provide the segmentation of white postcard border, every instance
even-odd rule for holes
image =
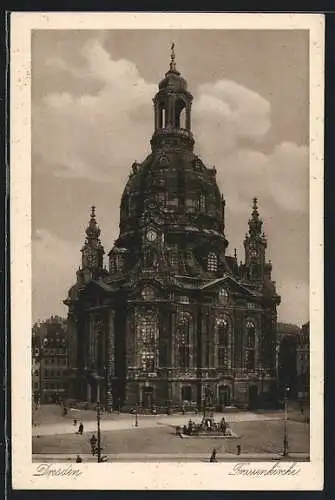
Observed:
[[[147,13],[18,13],[11,13],[10,70],[10,108],[11,114],[10,137],[11,153],[10,176],[11,216],[10,225],[11,298],[12,432],[12,484],[14,489],[118,489],[253,490],[318,490],[323,488],[323,306],[323,197],[324,49],[324,16],[316,14],[265,14]],[[189,463],[124,463],[80,464],[81,477],[61,476],[55,477],[35,476],[37,465],[32,463],[31,380],[31,120],[31,48],[30,41],[32,29],[94,30],[111,29],[300,29],[309,30],[310,36],[310,261],[310,308],[311,350],[310,361],[311,375],[310,450],[311,462],[297,464],[300,473],[291,476],[247,477],[239,475],[229,475],[233,468],[231,463],[219,463],[214,465]],[[272,463],[261,463],[262,467],[270,467]]]

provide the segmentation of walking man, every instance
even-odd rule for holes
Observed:
[[[96,447],[97,439],[94,434],[93,434],[90,440],[91,448],[92,455],[94,455],[96,451]]]
[[[84,427],[82,422],[81,422],[78,429],[79,434],[82,435],[83,433]]]
[[[210,460],[210,462],[217,462],[216,456],[217,452],[218,451],[214,448],[211,455]]]

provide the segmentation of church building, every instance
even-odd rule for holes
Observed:
[[[179,408],[187,402],[219,409],[232,405],[254,408],[275,398],[276,376],[275,359],[278,295],[271,277],[272,265],[266,258],[267,241],[263,231],[255,197],[251,204],[251,215],[246,224],[247,233],[244,240],[245,256],[243,263],[227,253],[228,242],[225,232],[225,200],[217,185],[215,167],[209,169],[195,153],[191,122],[192,95],[187,88],[187,82],[176,68],[175,55],[172,47],[170,67],[154,96],[154,129],[151,141],[151,154],[141,163],[134,162],[121,198],[119,235],[108,255],[108,270],[103,263],[104,253],[94,207],[92,208],[76,282],[71,288],[64,303],[68,306],[68,329],[70,340],[70,397],[93,405],[98,399],[107,409],[120,408],[126,410],[138,406],[144,408]]]

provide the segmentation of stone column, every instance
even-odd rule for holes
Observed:
[[[171,332],[170,339],[170,350],[171,348],[170,354],[170,359],[171,365],[169,365],[173,368],[175,367],[176,359],[176,344],[175,340],[176,328],[176,312],[171,312],[170,315]]]
[[[186,109],[186,128],[187,130],[191,130],[191,105],[189,104],[187,104]]]
[[[77,368],[77,363],[78,359],[77,352],[77,326],[75,318],[73,313],[69,313],[67,325],[68,325],[68,337],[69,341],[68,348],[69,356],[68,354],[69,362],[69,367],[72,368]]]
[[[201,310],[201,336],[200,334],[201,342],[201,349],[202,353],[201,358],[201,367],[203,368],[207,368],[210,363],[211,356],[209,339],[208,337],[209,323],[209,319],[207,313],[207,312],[203,307]]]
[[[169,125],[174,128],[175,128],[175,100],[174,96],[171,96],[168,101],[168,106],[167,125]]]
[[[91,402],[91,384],[89,383],[87,383],[87,400],[90,404]]]
[[[233,363],[233,337],[234,339],[233,332],[234,324],[231,318],[229,318],[228,325],[228,363],[227,363],[229,371],[232,369]]]
[[[108,332],[107,355],[107,407],[110,412],[113,407],[113,377],[115,377],[115,311],[110,309],[108,317]]]
[[[190,368],[196,368],[197,366],[198,346],[197,339],[198,335],[197,326],[197,320],[196,311],[192,310],[191,313],[192,322],[191,327],[191,336],[190,341],[191,345],[190,354]]]
[[[89,353],[89,367],[91,367],[95,360],[95,348],[94,343],[95,345],[94,338],[94,333],[95,335],[94,328],[94,318],[93,314],[90,314],[88,320],[89,336],[89,347],[88,345]]]
[[[160,125],[160,110],[159,103],[156,101],[154,104],[154,108],[155,126],[155,130],[161,128]]]
[[[126,349],[126,374],[128,371],[128,367],[138,366],[139,364],[138,344],[136,319],[135,317],[137,313],[141,314],[141,311],[139,311],[133,307],[129,307],[125,312],[127,315],[125,326],[126,328],[126,343],[125,341]]]

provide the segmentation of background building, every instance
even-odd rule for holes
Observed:
[[[68,345],[66,321],[58,316],[52,316],[51,318],[41,323],[34,325],[33,330],[33,371],[33,388],[36,395],[37,388],[35,388],[37,373],[39,371],[39,398],[41,403],[53,403],[61,400],[67,397],[68,390]]]
[[[297,397],[297,346],[300,329],[298,325],[287,323],[278,323],[277,334],[277,369],[278,377],[279,397],[283,398],[286,386],[290,388],[289,394],[291,399]]]
[[[309,399],[310,373],[310,323],[308,322],[302,326],[300,333],[298,337],[297,348],[297,388],[298,398],[301,400],[306,401]]]
[[[187,83],[177,70],[172,50],[170,67],[154,98],[154,130],[151,142],[152,153],[141,163],[134,163],[122,196],[120,210],[120,234],[109,254],[109,269],[103,268],[104,249],[100,241],[100,232],[93,207],[82,252],[82,264],[77,273],[77,282],[70,290],[65,303],[69,308],[68,323],[70,340],[71,396],[94,403],[99,397],[108,408],[120,405],[126,408],[139,404],[145,408],[181,405],[185,401],[194,401],[199,405],[222,407],[233,404],[252,407],[272,401],[276,394],[276,352],[277,306],[281,302],[271,277],[272,265],[266,259],[267,240],[262,230],[262,221],[254,198],[244,241],[245,254],[243,262],[239,262],[235,251],[233,256],[227,254],[228,243],[225,232],[225,200],[217,185],[215,167],[208,168],[193,151],[194,140],[191,128],[191,114],[192,96],[187,88]]]
[[[33,335],[32,340],[32,367],[31,371],[32,375],[32,396],[36,405],[40,402],[41,389],[41,385],[40,383],[41,379],[40,364],[40,338]]]

